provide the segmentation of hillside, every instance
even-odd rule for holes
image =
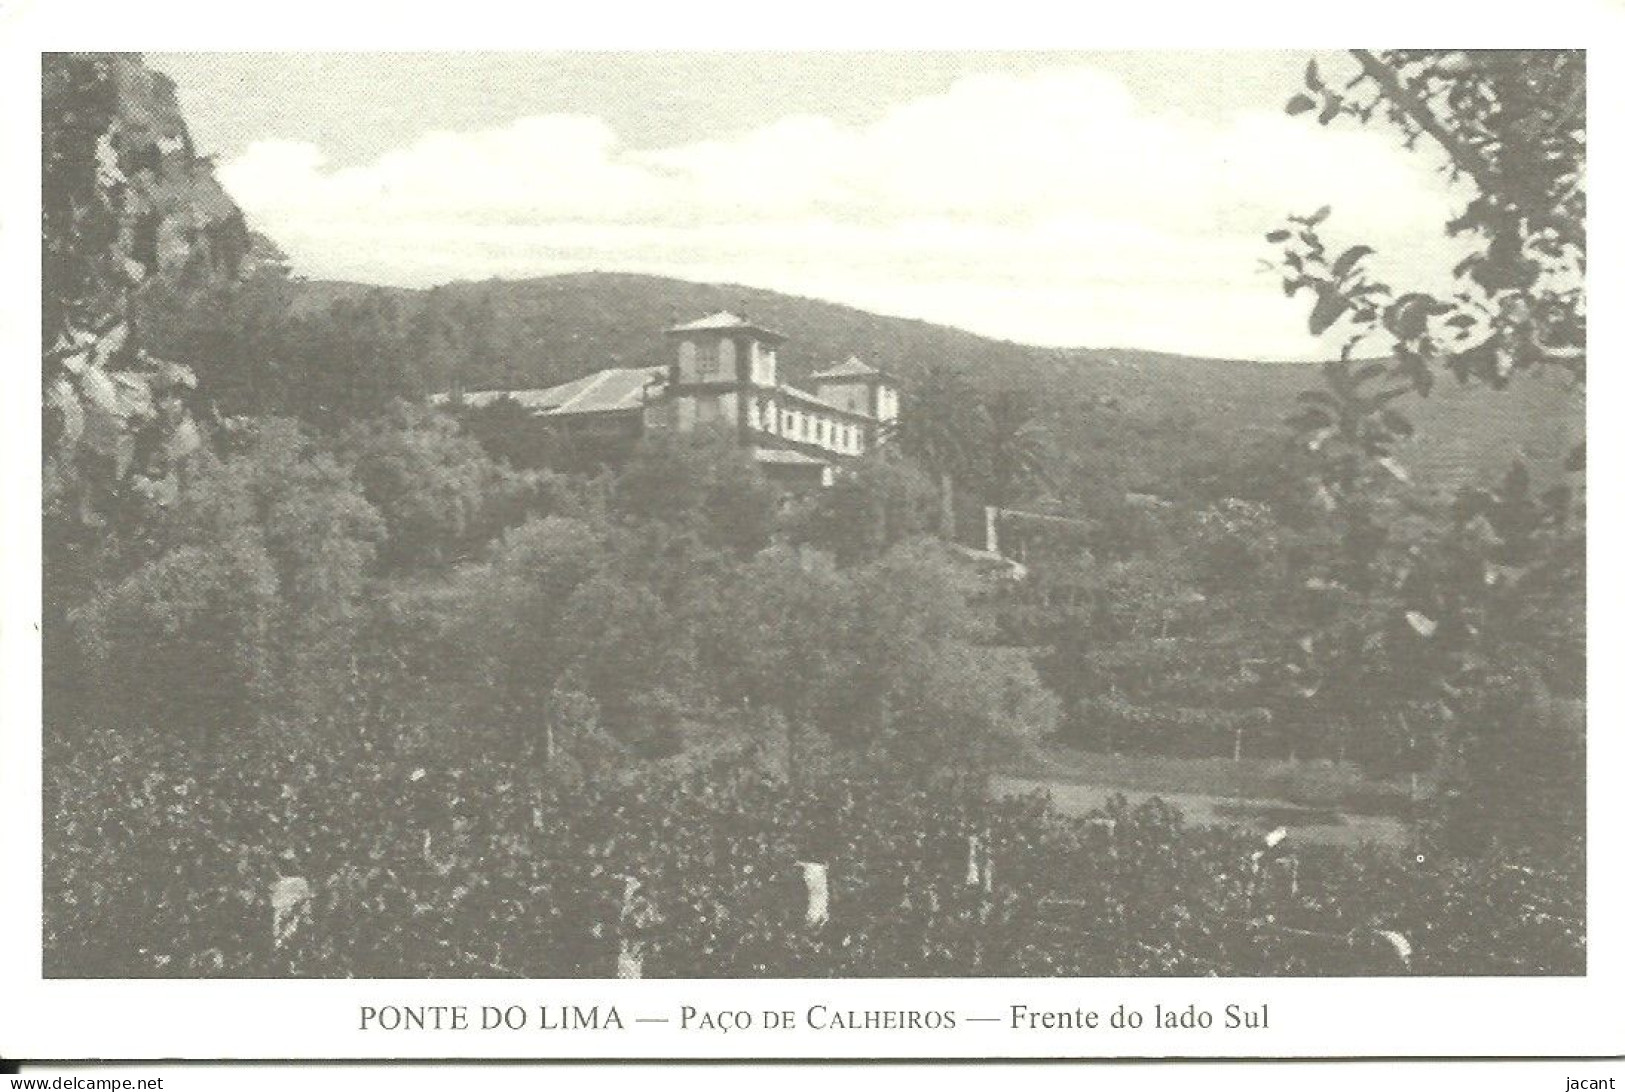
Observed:
[[[665,358],[664,327],[723,308],[743,313],[788,336],[780,355],[782,372],[793,381],[852,353],[893,370],[907,383],[936,364],[961,369],[986,389],[1015,388],[1034,391],[1066,467],[1070,494],[1146,489],[1178,494],[1192,477],[1268,463],[1295,395],[1319,382],[1313,365],[1196,358],[1139,350],[1049,349],[990,339],[948,327],[760,289],[630,274],[586,273],[516,281],[459,282],[424,291],[316,281],[301,283],[299,306],[307,312],[382,291],[408,312],[438,311],[478,329],[478,346],[452,360],[418,362],[425,383],[442,389],[458,378],[468,387],[529,387],[558,383],[598,369],[661,363]],[[1502,393],[1441,382],[1431,397],[1409,405],[1419,433],[1407,461],[1421,483],[1442,488],[1499,476],[1518,454],[1538,464],[1562,458],[1582,430],[1580,397],[1553,377],[1529,376]]]

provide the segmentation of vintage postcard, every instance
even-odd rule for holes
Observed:
[[[988,1058],[1600,1055],[1620,1052],[1616,853],[1587,705],[1588,52],[1585,48],[815,50],[678,48],[629,50],[38,52],[40,371],[38,493],[8,515],[38,542],[39,602],[12,610],[39,704],[7,730],[21,791],[7,799],[9,997],[0,1054],[28,1058]]]

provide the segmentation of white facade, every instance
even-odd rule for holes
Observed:
[[[889,377],[855,358],[813,377],[814,391],[803,390],[779,382],[776,349],[782,337],[739,316],[724,312],[670,328],[668,335],[675,342],[674,361],[669,368],[662,400],[667,407],[657,415],[682,432],[709,427],[736,427],[743,445],[777,454],[764,463],[783,468],[833,466],[834,460],[862,456],[883,439],[881,425],[896,418],[898,411],[897,387]]]

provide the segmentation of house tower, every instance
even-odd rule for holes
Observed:
[[[666,390],[674,425],[679,432],[715,426],[734,428],[743,438],[747,430],[747,410],[754,391],[778,386],[776,348],[786,339],[777,333],[729,312],[721,312],[670,328],[665,332],[672,347]]]

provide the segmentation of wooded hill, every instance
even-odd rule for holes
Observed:
[[[991,339],[948,327],[760,289],[621,273],[585,273],[512,281],[458,282],[428,290],[380,289],[348,282],[299,281],[293,302],[298,313],[313,317],[339,304],[397,306],[401,323],[431,335],[409,338],[405,349],[419,358],[401,363],[414,389],[446,389],[456,379],[468,387],[545,387],[603,368],[659,364],[666,359],[664,328],[708,312],[733,309],[787,335],[780,370],[791,382],[853,353],[916,383],[934,366],[960,371],[979,388],[1030,391],[1054,446],[1065,494],[1141,491],[1170,495],[1237,491],[1253,471],[1279,464],[1286,433],[1281,424],[1299,393],[1318,385],[1315,365],[1200,358],[1131,349],[1042,348]],[[1437,496],[1469,483],[1499,480],[1516,452],[1536,470],[1559,463],[1583,432],[1583,396],[1557,376],[1534,376],[1503,391],[1441,383],[1429,398],[1404,401],[1418,431],[1405,461],[1418,483]]]

